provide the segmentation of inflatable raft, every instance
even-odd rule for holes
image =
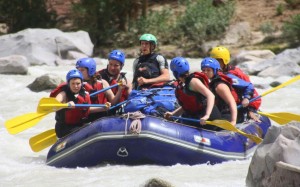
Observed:
[[[166,120],[158,117],[148,116],[134,116],[134,114],[127,113],[120,116],[102,118],[65,137],[58,140],[50,149],[47,156],[47,164],[51,166],[60,167],[88,167],[103,164],[115,164],[138,165],[147,164],[164,165],[185,164],[192,165],[204,163],[214,164],[230,160],[242,160],[251,157],[258,145],[243,135],[231,131],[223,130],[218,132],[197,128]],[[263,138],[271,124],[270,120],[266,117],[261,116],[261,123],[255,122],[248,122],[241,124],[235,126],[246,133],[255,135]]]

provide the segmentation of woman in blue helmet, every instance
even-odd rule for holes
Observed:
[[[75,69],[69,71],[66,76],[67,83],[60,85],[50,93],[50,97],[55,97],[59,102],[63,103],[67,103],[74,108],[69,108],[62,109],[56,112],[56,117],[55,115],[56,122],[55,129],[57,137],[60,138],[83,126],[87,121],[90,111],[89,107],[81,108],[75,108],[74,109],[75,104],[89,104],[91,103],[89,94],[85,90],[83,87],[83,77],[80,71]]]
[[[162,87],[164,83],[168,82],[170,80],[170,76],[169,72],[168,65],[166,58],[159,54],[155,53],[155,50],[157,46],[157,40],[155,36],[151,34],[144,34],[139,38],[140,46],[140,51],[141,55],[133,62],[133,89],[146,89],[152,87]]]
[[[216,59],[209,57],[202,59],[201,65],[201,69],[203,73],[207,75],[207,76],[210,80],[209,86],[210,90],[214,93],[215,97],[215,104],[218,108],[221,113],[222,117],[222,118],[226,119],[231,122],[232,125],[236,125],[237,119],[237,110],[236,103],[239,103],[237,94],[233,88],[232,87],[232,83],[233,85],[232,79],[227,76],[220,71],[220,65],[219,63]]]
[[[190,118],[195,118],[200,119],[200,124],[205,125],[207,120],[221,119],[220,113],[214,105],[215,96],[208,88],[209,81],[205,74],[200,72],[196,72],[191,74],[189,72],[190,69],[188,61],[182,57],[177,57],[172,60],[170,66],[172,72],[174,76],[178,81],[178,85],[175,92],[177,100],[178,100],[181,107],[172,112],[167,112],[165,116],[167,119],[174,115],[178,116],[179,115]],[[202,127],[209,129],[216,130],[214,126],[207,125]],[[199,126],[199,124],[183,121],[190,125]]]
[[[85,86],[86,90],[90,93],[92,93],[96,91],[101,90],[107,87],[109,87],[109,85],[107,81],[103,79],[98,80],[99,77],[96,73],[96,63],[94,59],[92,58],[82,58],[78,60],[76,64],[76,68],[81,72],[83,76],[83,80],[87,83]],[[122,91],[122,86],[118,86],[121,88],[117,91],[116,96],[110,89],[96,95],[91,98],[91,102],[94,104],[106,104],[110,106],[111,104],[114,105],[118,103],[121,97]],[[108,114],[108,107],[104,108],[97,108],[97,109],[96,113],[93,113],[89,115],[89,121],[93,121],[101,117],[109,115]]]

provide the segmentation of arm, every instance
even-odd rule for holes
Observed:
[[[56,98],[56,100],[62,103],[66,103],[67,101],[66,93],[63,91],[59,93],[58,93],[55,98]]]
[[[210,117],[214,104],[215,97],[213,93],[198,79],[194,78],[190,81],[190,89],[203,95],[207,98],[207,104],[205,116],[204,116],[200,119],[200,123],[203,124],[205,124],[204,120],[205,122]]]
[[[156,83],[169,81],[170,79],[170,74],[168,69],[162,69],[160,70],[161,74],[161,75],[155,78],[149,79],[148,79],[142,77],[138,78],[138,80],[142,80],[143,84],[151,84]]]
[[[224,100],[229,107],[231,115],[231,120],[230,122],[234,125],[236,124],[237,116],[237,110],[236,103],[233,97],[229,88],[226,84],[222,83],[221,83],[217,85],[216,90],[217,94]]]
[[[235,90],[241,90],[242,94],[242,96],[239,96],[243,98],[243,99],[241,103],[243,107],[247,107],[249,105],[249,101],[252,97],[254,92],[254,87],[252,83],[250,82],[244,81],[244,80],[237,77],[231,74],[227,74],[227,76],[231,78],[233,81],[233,85],[232,85]]]
[[[108,90],[104,92],[105,94],[105,96],[109,102],[113,105],[117,104],[119,101],[121,97],[122,92],[122,88],[121,87],[123,86],[118,86],[119,89],[118,90],[115,96],[111,89]],[[103,88],[109,87],[109,85],[107,81],[103,79],[102,78]]]
[[[184,111],[181,106],[175,110],[171,112],[166,112],[164,116],[166,119],[170,120],[171,116],[177,116],[182,115]]]
[[[161,55],[157,55],[156,59],[159,64],[160,71],[161,75],[155,78],[147,79],[146,79],[142,77],[138,78],[138,81],[139,85],[147,84],[151,84],[156,83],[169,81],[170,80],[170,76],[168,64],[166,59]]]

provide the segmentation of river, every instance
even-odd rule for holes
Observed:
[[[27,130],[16,135],[9,134],[4,126],[4,121],[26,113],[35,112],[39,101],[43,97],[47,97],[50,93],[45,91],[37,93],[31,91],[26,87],[38,77],[46,73],[56,73],[64,79],[67,72],[75,66],[60,66],[56,67],[42,66],[31,66],[28,75],[4,75],[0,74],[0,94],[3,99],[0,106],[0,186],[26,186],[30,187],[34,186],[57,187],[61,186],[68,187],[81,186],[114,187],[118,186],[131,187],[136,187],[143,186],[148,179],[155,178],[162,179],[169,182],[176,187],[224,187],[244,187],[249,165],[251,160],[237,161],[231,161],[220,164],[213,165],[205,164],[190,166],[186,165],[162,166],[152,166],[148,165],[138,166],[108,165],[89,168],[61,169],[48,166],[45,163],[48,149],[35,153],[31,151],[28,140],[33,136],[54,127],[54,113],[49,114],[44,118],[35,126]],[[280,89],[263,97],[262,111],[267,112],[291,112],[300,114],[299,108],[300,102],[298,98],[300,94],[300,81],[285,88]],[[251,77],[252,82],[259,84],[267,84],[275,80],[282,82],[289,80],[292,77],[281,77],[280,79]],[[128,77],[132,76],[132,59],[127,60],[123,71],[128,72]],[[193,70],[199,70],[199,59],[189,59]],[[257,90],[261,94],[272,87]],[[105,65],[97,65],[98,69],[102,69]]]

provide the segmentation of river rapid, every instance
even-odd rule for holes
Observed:
[[[65,75],[69,70],[74,68],[74,65],[53,67],[45,66],[30,66],[28,75],[4,75],[0,74],[0,93],[2,100],[0,107],[0,186],[34,186],[57,187],[61,186],[68,187],[81,186],[114,187],[118,186],[131,187],[136,187],[143,186],[148,179],[157,178],[165,180],[177,187],[223,187],[244,187],[249,165],[251,160],[237,161],[231,161],[220,164],[213,165],[205,164],[191,166],[185,165],[163,166],[152,166],[148,165],[138,166],[108,165],[94,167],[90,168],[60,169],[48,166],[45,163],[48,149],[42,151],[37,153],[32,152],[28,142],[31,137],[54,127],[54,113],[49,114],[44,118],[35,126],[27,130],[16,135],[9,134],[4,126],[5,121],[26,113],[35,112],[39,101],[43,97],[48,97],[50,93],[45,91],[37,93],[29,90],[27,86],[40,76],[47,73],[55,73],[65,80]],[[262,112],[291,112],[300,114],[299,108],[300,104],[299,96],[300,94],[300,81],[278,90],[263,97],[263,102],[261,108]],[[288,81],[291,77],[269,78],[251,77],[252,83],[268,85],[271,82],[276,80],[282,82]],[[133,59],[128,59],[123,70],[129,78],[132,77],[132,65]],[[188,59],[194,71],[200,70],[200,59]],[[272,87],[257,90],[261,94]],[[98,70],[104,68],[106,63],[97,66]]]

